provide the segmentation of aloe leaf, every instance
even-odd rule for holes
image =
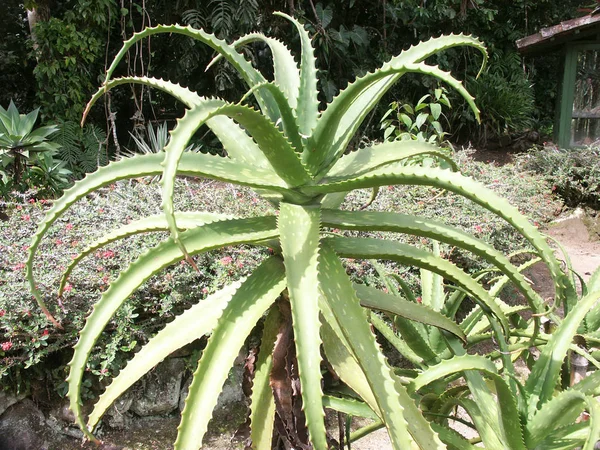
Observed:
[[[522,270],[518,269],[501,253],[485,242],[459,229],[437,221],[421,217],[394,213],[370,211],[356,211],[322,210],[322,221],[324,226],[334,228],[367,231],[385,231],[405,233],[426,237],[452,245],[459,246],[476,254],[497,267],[508,276],[518,289],[522,292],[534,312],[538,313],[544,310],[544,301],[531,287],[522,274]]]
[[[88,429],[92,430],[105,412],[116,399],[146,373],[170,354],[176,350],[211,332],[215,326],[224,309],[240,286],[240,282],[236,282],[211,295],[193,306],[177,317],[154,336],[127,364],[100,397],[88,419]]]
[[[379,418],[366,403],[353,399],[330,396],[323,396],[323,406],[348,415],[362,417],[376,420]]]
[[[461,36],[446,36],[423,43],[416,47],[417,51],[408,50],[393,58],[379,69],[356,80],[345,88],[327,107],[323,112],[309,144],[309,150],[324,148],[330,149],[328,154],[312,152],[313,156],[307,162],[310,170],[324,174],[335,161],[337,156],[341,155],[362,122],[383,96],[403,74],[409,71],[407,66],[415,67],[429,56],[445,49],[457,46],[471,46],[481,50],[485,55],[485,48],[480,41],[472,37],[459,35]],[[442,81],[450,82],[453,86],[459,84],[456,80],[443,74]],[[478,118],[479,111],[475,108],[474,112]],[[467,91],[461,90],[463,94]]]
[[[262,450],[271,450],[273,429],[275,414],[275,404],[272,390],[270,384],[270,376],[273,363],[273,357],[272,353],[281,322],[281,315],[278,308],[274,306],[270,310],[266,319],[264,325],[259,353],[256,363],[253,381],[250,410],[250,421],[251,425],[250,436],[253,449]]]
[[[81,260],[90,254],[103,247],[115,241],[138,234],[151,232],[168,231],[168,225],[166,219],[163,214],[159,214],[140,219],[132,222],[103,236],[88,246],[77,255],[70,263],[62,275],[59,285],[58,295],[61,296],[66,283],[71,273]],[[208,223],[221,220],[233,219],[233,217],[228,215],[216,213],[202,212],[180,212],[176,214],[178,225],[182,230],[188,229]]]
[[[299,131],[296,117],[294,112],[291,108],[285,95],[275,83],[264,83],[263,84],[257,85],[244,96],[245,97],[255,90],[264,89],[270,91],[280,110],[280,119],[286,136],[297,153],[301,153],[304,148],[302,140]]]
[[[347,257],[369,259],[388,259],[430,270],[459,285],[466,289],[476,302],[488,313],[493,313],[501,322],[506,333],[510,334],[510,328],[506,317],[498,305],[481,286],[463,271],[447,260],[437,257],[430,252],[397,242],[370,238],[327,238],[325,239],[340,256]]]
[[[343,179],[322,179],[323,184],[305,187],[300,190],[310,195],[349,191],[349,190],[396,184],[426,185],[448,190],[464,197],[480,205],[504,219],[522,234],[538,252],[547,265],[554,281],[557,293],[557,299],[565,295],[577,295],[568,277],[563,273],[553,252],[544,238],[534,226],[509,203],[481,184],[469,178],[456,173],[434,168],[402,167],[391,171],[387,168],[379,169],[367,174],[355,178]]]
[[[447,155],[439,150],[439,147],[424,142],[414,141],[395,141],[377,144],[357,150],[341,157],[331,169],[328,175],[334,177],[356,176],[388,164],[401,161],[411,157],[425,154],[434,155],[446,161],[456,170],[459,170],[453,160]]]
[[[180,245],[178,230],[174,214],[173,198],[175,179],[178,169],[179,163],[185,148],[196,131],[205,121],[214,116],[224,115],[233,118],[245,128],[254,138],[277,174],[288,184],[293,186],[305,183],[309,180],[309,176],[302,165],[293,148],[276,127],[264,116],[255,110],[241,105],[227,104],[220,100],[211,99],[204,102],[187,111],[184,117],[178,122],[178,126],[171,132],[171,139],[165,149],[165,157],[162,184],[163,201],[162,206],[168,221],[171,234]],[[249,175],[252,171],[245,165],[240,171]],[[186,253],[185,248],[181,247],[182,252]]]
[[[140,84],[156,88],[171,95],[186,106],[190,108],[201,103],[204,99],[194,92],[187,88],[177,84],[162,79],[158,79],[151,77],[144,77],[131,76],[127,77],[121,77],[107,81],[104,85],[97,90],[88,102],[83,114],[82,124],[84,123],[89,112],[96,102],[109,91],[115,87],[127,84]]]
[[[570,388],[581,392],[586,395],[595,397],[600,396],[600,371],[595,371],[595,372],[587,376],[577,383]]]
[[[230,45],[235,48],[258,41],[263,42],[269,46],[273,59],[275,83],[279,86],[288,99],[289,106],[295,111],[297,107],[300,84],[300,74],[295,59],[285,44],[277,39],[266,36],[260,33],[250,33],[234,41]],[[207,65],[207,70],[213,65],[217,63],[223,57],[219,54]]]
[[[222,143],[229,156],[239,161],[263,168],[268,169],[270,166],[263,153],[249,135],[228,117],[218,116],[207,120],[206,124],[212,130]],[[159,89],[171,95],[189,108],[201,104],[205,99],[189,89],[165,80],[145,77],[123,77],[108,81],[104,86],[99,89],[88,103],[84,112],[82,122],[83,123],[90,109],[100,97],[113,88],[125,84],[142,84]]]
[[[440,313],[429,308],[423,304],[413,303],[396,296],[382,292],[375,288],[359,284],[354,284],[354,288],[362,306],[372,309],[388,312],[405,318],[411,320],[446,330],[466,342],[466,336],[458,325]]]
[[[316,449],[327,449],[327,444],[322,403],[321,376],[320,365],[321,361],[320,348],[319,295],[318,264],[319,250],[320,210],[315,206],[301,206],[281,202],[278,225],[286,272],[287,285],[290,298],[299,375],[301,383],[302,402],[311,441]]]
[[[88,358],[95,343],[106,325],[121,305],[141,284],[167,266],[182,259],[183,255],[174,241],[169,239],[140,256],[114,281],[96,304],[80,333],[80,337],[74,348],[73,358],[69,364],[70,372],[68,377],[70,406],[76,418],[76,422],[88,437],[92,437],[84,426],[80,404],[80,390],[81,382]],[[274,217],[259,218],[243,219],[208,224],[202,228],[189,230],[181,234],[181,240],[192,255],[224,246],[269,239],[277,236]]]
[[[226,307],[205,348],[191,383],[179,426],[177,439],[174,446],[175,450],[195,450],[200,448],[220,392],[237,355],[244,342],[262,315],[273,303],[285,287],[285,270],[280,258],[272,257],[261,264],[240,287]]]
[[[38,229],[32,238],[26,268],[26,275],[32,292],[41,309],[47,311],[47,308],[40,292],[33,271],[33,263],[41,240],[52,224],[75,202],[96,189],[123,179],[160,175],[163,170],[161,163],[164,158],[164,154],[147,154],[135,156],[111,163],[86,176],[83,180],[77,181],[72,188],[68,189],[54,204],[47,212],[44,218],[38,225]],[[250,172],[247,166],[228,159],[215,156],[186,152],[182,157],[177,174],[191,176],[202,176],[259,188],[266,188],[272,191],[292,193],[285,188],[283,182],[271,173],[254,167]]]
[[[366,378],[354,355],[349,350],[350,346],[341,329],[337,323],[330,308],[322,299],[321,304],[321,308],[324,320],[321,329],[323,340],[323,347],[327,360],[341,380],[355,392],[360,396],[360,397],[378,417],[382,416],[377,402]]]
[[[583,448],[585,450],[593,450],[596,443],[600,438],[600,406],[595,398],[582,394],[581,392],[571,389],[561,393],[543,406],[542,410],[537,412],[527,424],[527,442],[530,447],[535,447],[547,436],[550,431],[572,423],[576,420],[582,411],[587,408],[590,413],[590,424],[586,443]]]
[[[588,420],[561,428],[548,434],[535,450],[571,450],[581,448],[587,441],[589,434],[589,425]]]
[[[321,253],[320,281],[325,301],[329,306],[367,380],[374,395],[394,448],[398,450],[410,445],[412,439],[421,449],[442,449],[444,446],[422,415],[400,382],[393,375],[383,356],[366,320],[366,313],[361,307],[351,284],[339,259],[326,243],[324,244]]]
[[[433,430],[438,433],[439,436],[442,441],[443,442],[448,445],[450,450],[476,450],[480,448],[470,443],[470,442],[457,432],[449,428],[433,423],[431,425]]]
[[[156,34],[167,33],[181,34],[198,40],[208,45],[220,54],[238,71],[249,87],[266,82],[265,78],[240,54],[232,47],[223,40],[219,39],[215,36],[204,31],[178,25],[161,25],[154,27],[149,27],[140,32],[135,33],[132,37],[124,42],[122,47],[114,59],[106,74],[106,83],[110,80],[119,63],[127,53],[129,49],[141,40]],[[278,114],[277,108],[271,98],[267,97],[263,97],[257,92],[256,97],[261,107],[273,121],[277,120]]]
[[[497,369],[493,362],[487,358],[476,355],[464,355],[462,356],[456,356],[450,359],[442,361],[438,364],[427,369],[422,372],[411,382],[410,387],[413,391],[417,391],[428,384],[458,372],[469,370],[483,371],[490,374],[497,375]]]
[[[301,52],[300,75],[299,95],[296,109],[300,133],[307,138],[312,135],[314,129],[317,123],[318,113],[317,69],[311,39],[305,28],[294,18],[282,12],[275,12],[274,14],[282,17],[293,23],[299,33],[301,45]],[[291,70],[297,70],[295,64]]]
[[[433,360],[437,357],[426,343],[424,338],[418,334],[417,330],[413,326],[414,334],[417,334],[420,342],[425,351],[413,350],[414,342],[411,342],[405,331],[401,326],[397,326],[394,320],[394,324],[403,337],[397,336],[390,326],[376,314],[371,314],[369,318],[370,322],[381,335],[406,359],[418,367],[423,367],[425,361]],[[402,321],[401,324],[406,322],[411,323],[408,321]]]
[[[562,364],[570,347],[572,341],[577,332],[579,326],[584,319],[590,308],[592,308],[600,297],[600,292],[592,292],[580,300],[554,332],[535,363],[525,385],[526,389],[530,394],[529,402],[530,406],[529,413],[531,417],[547,401],[553,396],[559,376]]]

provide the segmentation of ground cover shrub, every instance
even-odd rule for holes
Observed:
[[[388,365],[378,345],[365,308],[388,312],[436,329],[442,335],[449,354],[448,365],[422,373],[427,380],[446,383],[458,365],[468,391],[476,399],[477,411],[469,413],[480,429],[482,443],[493,450],[505,442],[516,448],[538,444],[529,434],[541,428],[562,432],[541,408],[551,402],[567,347],[561,344],[574,338],[581,315],[598,299],[595,291],[576,304],[575,290],[542,235],[518,210],[481,184],[448,169],[407,166],[404,160],[423,154],[445,157],[434,145],[412,141],[386,142],[345,154],[355,132],[386,91],[407,72],[425,73],[443,80],[460,93],[478,114],[472,98],[455,78],[423,62],[443,49],[466,45],[484,51],[481,42],[469,36],[446,36],[415,46],[348,86],[319,114],[316,70],[310,36],[295,19],[280,13],[296,26],[302,43],[300,68],[284,45],[259,34],[247,36],[230,45],[200,30],[175,26],[151,27],[127,40],[107,74],[106,80],[85,111],[112,87],[131,82],[154,86],[176,97],[189,108],[172,133],[164,153],[140,155],[113,163],[80,181],[52,206],[40,224],[28,252],[27,277],[34,296],[49,320],[54,320],[37,286],[35,271],[36,254],[47,231],[76,201],[118,180],[161,175],[161,214],[142,218],[98,239],[93,246],[151,231],[168,231],[170,236],[135,259],[108,287],[87,318],[75,346],[68,378],[70,405],[78,424],[91,441],[93,428],[115,399],[171,352],[211,332],[197,366],[182,415],[175,449],[199,449],[220,390],[240,349],[256,324],[264,318],[260,350],[255,364],[250,413],[252,446],[271,449],[276,425],[286,446],[325,449],[330,445],[324,422],[324,406],[346,413],[356,405],[378,417],[390,436],[393,448],[426,448],[469,447],[470,443],[450,429],[427,421],[419,404],[418,385],[402,380]],[[350,190],[396,185],[421,185],[451,191],[474,202],[508,222],[528,240],[539,258],[547,264],[556,289],[556,304],[561,304],[568,318],[557,328],[560,337],[548,341],[525,386],[513,379],[507,340],[516,338],[529,345],[530,336],[513,335],[511,324],[515,311],[505,310],[475,275],[469,275],[440,254],[395,241],[342,235],[334,230],[400,232],[464,248],[488,261],[520,290],[533,314],[533,325],[539,325],[539,315],[551,312],[508,258],[477,237],[436,220],[396,212],[339,210],[339,206]],[[183,312],[150,339],[109,384],[85,422],[82,410],[82,389],[86,368],[96,343],[129,296],[169,265],[183,262],[197,268],[196,255],[240,244],[272,249],[273,254],[260,263],[247,278],[231,283]],[[176,84],[149,78],[110,79],[119,61],[136,42],[155,33],[178,33],[198,39],[215,49],[241,73],[260,109],[215,99],[206,99]],[[395,299],[369,286],[352,284],[341,259],[389,259],[438,274],[475,301],[504,357],[505,374],[462,359],[468,339],[464,329],[440,311],[417,302]],[[174,201],[176,175],[205,177],[255,188],[276,210],[247,218],[232,218],[210,212],[179,212]],[[246,41],[261,40],[273,49],[275,80],[269,83],[234,47]],[[185,152],[191,138],[204,123],[223,141],[228,157]],[[321,345],[330,370],[358,396],[337,396],[323,385]],[[593,411],[592,386],[586,386],[571,400]],[[482,371],[494,381],[499,400],[486,388]],[[597,437],[598,429],[584,429],[586,444]],[[531,408],[525,412],[519,408],[525,402]]]
[[[564,202],[567,206],[574,207],[579,205],[588,206],[595,209],[600,209],[600,147],[592,146],[570,149],[561,149],[552,145],[541,147],[536,147],[527,152],[517,156],[517,162],[524,171],[532,171],[541,175],[551,184],[553,190]]]

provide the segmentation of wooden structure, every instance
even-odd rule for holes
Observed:
[[[600,142],[600,13],[596,10],[592,14],[560,23],[551,27],[542,29],[537,33],[519,40],[516,43],[519,52],[525,55],[538,55],[558,51],[562,52],[564,65],[554,130],[555,142],[561,147],[566,148]]]

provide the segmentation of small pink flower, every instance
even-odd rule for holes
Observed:
[[[49,330],[47,329],[45,329],[42,334],[42,336],[48,336],[49,334]]]
[[[36,200],[32,198],[32,200],[31,198],[28,202],[31,204],[33,204],[37,201]]]
[[[221,258],[220,262],[222,263],[220,264],[226,265],[231,264],[233,260],[233,258],[229,256],[224,256],[226,257]]]
[[[204,293],[205,295],[208,294],[209,291],[207,287],[203,287],[201,291],[203,295]]]
[[[105,258],[109,259],[114,257],[115,256],[115,252],[111,250],[107,250],[103,252],[102,253],[102,257]]]
[[[13,271],[20,271],[24,269],[25,267],[25,263],[19,263],[13,267]]]
[[[31,218],[29,214],[25,214],[21,216],[21,219],[24,221],[30,221]]]
[[[64,287],[63,292],[70,292],[72,289],[72,284],[71,286],[68,282]]]
[[[17,205],[16,208],[18,210],[22,210],[22,205]]]
[[[66,224],[65,229],[68,231],[73,229],[73,225],[71,223],[67,223],[69,224]]]
[[[7,342],[3,342],[1,345],[2,350],[5,351],[9,351],[12,347],[13,346],[12,342],[8,341]]]
[[[422,297],[417,297],[416,299],[417,303],[422,303]]]
[[[482,227],[478,225],[476,225],[475,224],[474,229],[477,233],[482,233],[483,231]]]
[[[5,310],[1,309],[0,310],[0,317],[2,317],[6,314]]]
[[[63,243],[63,241],[59,239],[56,239],[55,241],[55,245],[62,245]]]

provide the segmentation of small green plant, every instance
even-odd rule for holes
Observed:
[[[28,167],[36,162],[39,153],[47,153],[51,156],[58,149],[59,145],[47,139],[59,129],[55,126],[45,126],[34,129],[39,112],[39,108],[26,115],[20,114],[12,101],[7,109],[0,107],[0,167],[4,184],[11,184],[15,189],[19,189]]]
[[[329,447],[324,418],[324,406],[344,411],[354,403],[330,396],[322,387],[322,351],[339,379],[349,386],[386,427],[394,449],[469,447],[468,441],[432,426],[385,359],[372,332],[365,307],[385,311],[437,328],[453,342],[452,352],[461,354],[468,339],[461,327],[440,312],[417,303],[410,309],[389,302],[384,292],[365,290],[351,282],[341,258],[387,259],[433,271],[466,292],[480,307],[490,324],[494,338],[503,345],[512,336],[508,315],[481,284],[449,261],[425,249],[387,239],[342,236],[329,230],[388,231],[429,238],[469,250],[494,265],[522,291],[535,315],[547,310],[514,265],[488,244],[441,222],[393,212],[339,210],[348,190],[394,185],[425,185],[453,192],[477,203],[507,221],[527,239],[549,268],[558,297],[567,312],[585,308],[573,305],[574,289],[543,236],[510,204],[476,182],[449,170],[404,165],[405,159],[421,155],[445,155],[430,143],[411,140],[386,142],[345,154],[357,129],[387,91],[407,72],[433,75],[458,91],[478,114],[472,96],[451,75],[425,63],[429,57],[445,49],[467,45],[486,53],[482,43],[471,36],[454,35],[433,39],[406,50],[380,68],[354,81],[319,112],[316,65],[310,36],[302,24],[282,13],[277,13],[292,22],[301,37],[300,66],[281,42],[256,33],[229,44],[203,31],[177,25],[148,28],[128,39],[108,70],[105,83],[89,103],[85,114],[106,91],[126,83],[140,83],[166,91],[187,106],[187,111],[174,130],[164,152],[144,154],[114,162],[81,180],[53,205],[40,225],[29,249],[27,275],[31,289],[49,319],[53,319],[37,289],[33,266],[39,244],[51,225],[77,200],[117,180],[161,175],[163,213],[132,222],[92,243],[92,247],[141,233],[168,230],[171,236],[139,257],[113,281],[89,314],[75,347],[68,380],[70,403],[78,424],[90,440],[93,429],[112,402],[171,352],[202,336],[211,335],[197,365],[181,419],[175,449],[199,449],[230,367],[247,337],[264,316],[261,346],[256,362],[250,413],[252,447],[271,449],[275,417],[287,446],[323,450]],[[85,422],[81,402],[81,386],[88,359],[103,330],[132,293],[167,266],[184,260],[197,267],[194,257],[213,250],[242,244],[270,248],[272,253],[251,274],[213,293],[181,314],[156,334],[113,379]],[[261,110],[245,105],[246,96],[238,103],[202,97],[178,85],[158,79],[130,77],[111,79],[118,63],[135,43],[157,33],[176,33],[197,39],[213,48],[241,74]],[[177,212],[173,203],[176,176],[204,177],[253,188],[276,208],[276,213],[244,218],[230,218],[207,212]],[[481,439],[492,450],[523,432],[514,409],[507,411],[483,390],[485,421],[503,420],[503,426],[492,429]],[[269,82],[235,48],[254,40],[270,46],[274,61],[274,82]],[[222,143],[228,157],[184,151],[197,130],[206,124]],[[549,375],[538,402],[549,401],[554,391],[556,357],[539,363]],[[498,388],[520,395],[509,378],[495,377]],[[479,377],[471,390],[483,389]]]
[[[415,140],[435,144],[441,147],[448,147],[452,145],[445,139],[448,133],[444,131],[440,121],[443,116],[443,107],[452,108],[444,88],[437,88],[433,94],[426,94],[414,105],[407,103],[392,102],[389,108],[380,121],[382,130],[384,130],[384,140],[388,141],[399,140]]]
[[[55,138],[56,142],[61,145],[58,153],[61,159],[65,162],[65,166],[73,173],[76,178],[81,178],[87,173],[93,172],[100,166],[108,164],[107,144],[107,137],[105,131],[92,124],[86,124],[82,128],[77,122],[71,121],[64,121],[60,123],[59,130]]]

